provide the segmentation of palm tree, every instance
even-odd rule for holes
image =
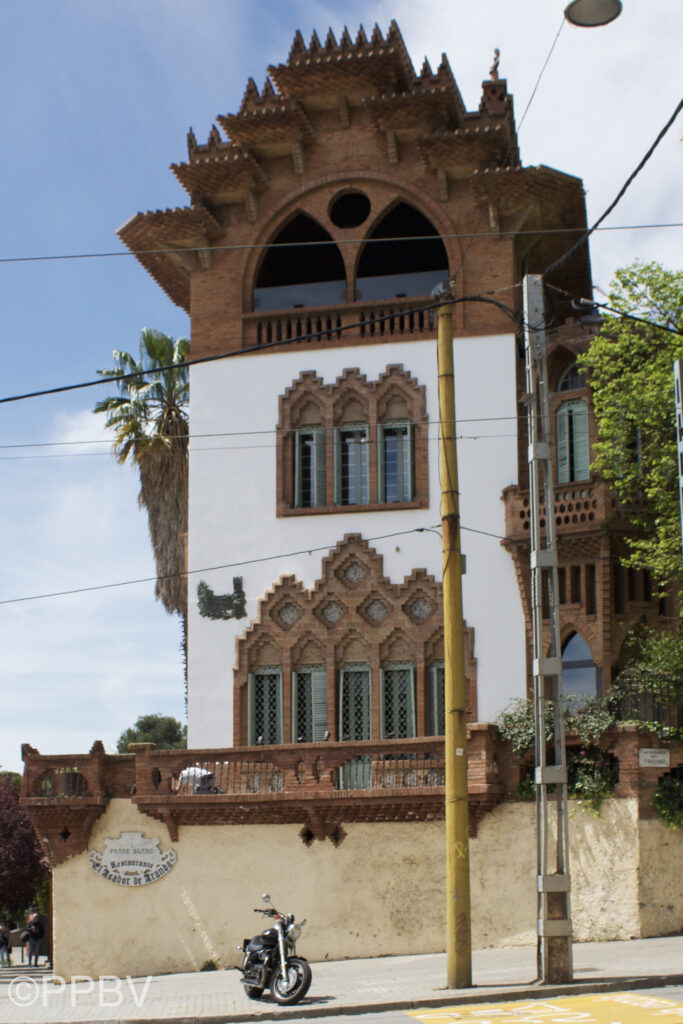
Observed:
[[[115,377],[145,371],[144,376],[121,380],[118,385],[119,394],[102,400],[95,405],[94,412],[107,414],[106,426],[114,432],[114,452],[120,464],[130,460],[137,465],[140,476],[139,505],[147,510],[150,536],[157,569],[156,595],[168,612],[181,615],[184,636],[187,613],[187,583],[185,575],[185,537],[187,529],[188,486],[189,384],[186,363],[189,352],[189,340],[175,340],[159,331],[144,329],[140,336],[140,362],[127,352],[115,350],[113,355],[117,365],[113,370],[97,370],[99,376]]]

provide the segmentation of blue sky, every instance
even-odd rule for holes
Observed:
[[[204,142],[216,116],[237,110],[250,74],[262,86],[267,64],[285,60],[295,31],[358,29],[397,20],[418,71],[426,55],[435,67],[445,49],[468,109],[475,109],[497,45],[519,121],[562,22],[563,0],[439,0],[345,3],[343,22],[335,5],[322,2],[190,0],[5,0],[0,11],[3,51],[0,75],[3,150],[0,177],[0,259],[123,252],[114,231],[136,211],[184,205],[186,197],[167,166],[184,159],[188,127]],[[178,624],[155,602],[152,583],[90,593],[0,605],[0,766],[20,770],[20,744],[27,741],[44,752],[86,752],[98,737],[113,751],[118,734],[142,713],[159,711],[183,718],[183,688]],[[0,528],[3,539],[0,601],[154,575],[144,515],[137,510],[135,473],[114,463],[104,444],[39,447],[47,442],[103,440],[102,423],[89,412],[102,389],[0,405],[0,446],[0,456]],[[594,220],[612,200],[676,106],[683,10],[679,0],[624,0],[624,14],[608,28],[585,30],[564,25],[519,135],[524,164],[544,163],[585,179],[589,220]],[[1,396],[90,379],[97,368],[108,367],[115,347],[136,350],[139,330],[147,325],[177,336],[189,334],[189,322],[130,256],[0,263]],[[671,131],[607,223],[627,225],[683,222],[681,121]],[[594,281],[606,289],[616,267],[638,257],[683,267],[681,228],[600,232],[592,246]]]

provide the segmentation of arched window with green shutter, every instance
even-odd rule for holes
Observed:
[[[377,430],[378,486],[380,503],[408,502],[413,500],[414,495],[413,431],[411,422],[391,421],[378,426]]]
[[[425,700],[426,712],[426,735],[445,735],[445,665],[443,660],[433,662],[427,667]]]
[[[563,403],[558,409],[556,415],[556,433],[558,476],[558,483],[566,483],[587,480],[590,475],[588,418],[588,409],[584,399]]]
[[[321,426],[315,426],[295,431],[294,466],[294,502],[296,508],[312,508],[321,507],[326,504],[326,446],[325,429]]]

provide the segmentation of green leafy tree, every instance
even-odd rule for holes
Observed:
[[[188,413],[189,384],[187,367],[182,365],[189,356],[189,342],[185,339],[174,340],[159,331],[144,329],[140,336],[140,360],[125,351],[114,351],[115,368],[97,371],[100,376],[121,376],[142,371],[159,371],[128,379],[120,379],[118,394],[98,402],[93,411],[106,414],[106,425],[114,434],[114,451],[120,464],[130,461],[137,466],[140,478],[139,504],[147,511],[150,536],[157,569],[156,595],[168,611],[181,615],[184,630],[187,611],[187,586],[183,574],[185,566],[184,535],[187,531],[188,447],[189,422]]]
[[[41,848],[27,812],[19,803],[19,788],[7,774],[0,782],[0,919],[17,920],[22,912],[34,899],[42,881],[49,875],[49,864]]]
[[[187,728],[172,716],[165,716],[158,713],[139,716],[135,724],[122,732],[117,743],[117,749],[119,753],[127,753],[129,743],[152,742],[160,749],[172,749],[185,748],[187,744]]]
[[[673,373],[673,361],[683,357],[683,273],[666,270],[659,264],[637,262],[617,272],[610,296],[611,308],[647,323],[619,316],[608,316],[586,354],[578,361],[592,388],[599,439],[594,448],[593,468],[613,487],[634,530],[627,540],[629,551],[625,564],[648,571],[662,588],[681,578],[681,543]]]

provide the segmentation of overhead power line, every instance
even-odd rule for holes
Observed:
[[[279,243],[271,242],[224,245],[211,245],[183,248],[182,252],[221,252],[243,250],[253,250],[351,244],[373,244],[378,243],[432,240],[437,237],[444,239],[463,240],[478,238],[534,235],[534,236],[584,233],[585,227],[563,227],[533,230],[448,233],[425,236],[399,236],[392,238],[352,238],[323,240],[311,242],[293,242]],[[89,259],[126,258],[179,253],[178,249],[161,247],[155,249],[103,251],[97,252],[50,254],[0,257],[0,264],[85,260]],[[598,228],[594,226],[592,230],[606,231],[655,230],[683,227],[683,222],[663,222],[659,223],[617,225]]]
[[[638,175],[649,160],[683,108],[683,100],[680,100],[673,113],[659,133],[654,141],[638,165],[625,182],[611,203],[590,229],[586,230],[580,239],[568,250],[548,267],[543,274],[543,279],[546,280],[549,274],[564,262],[581,246],[587,241],[590,236],[607,217],[617,205],[633,181]]]
[[[0,398],[0,405],[18,401],[92,387],[110,383],[117,383],[201,364],[289,346],[298,343],[326,338],[351,330],[368,329],[370,324],[366,321],[359,321],[354,323],[329,328],[267,343],[248,347],[226,353],[214,354],[158,367],[107,376],[101,376],[92,380]],[[496,306],[506,314],[513,323],[524,326],[518,313],[506,304],[485,295],[465,296],[447,300],[454,304],[466,302],[479,302]],[[401,310],[400,314],[393,312],[374,318],[371,324],[375,325],[389,320],[396,319],[397,315],[406,316],[412,313],[426,312],[440,308],[445,303],[441,300],[428,304]],[[540,325],[531,325],[535,330]]]
[[[334,543],[234,562],[191,570],[186,573],[167,574],[162,576],[154,576],[115,582],[34,595],[0,600],[0,605],[14,604],[105,590],[216,571],[236,568],[310,554],[333,550],[338,542]],[[368,543],[416,533],[438,531],[440,523],[429,527],[419,527],[366,538]],[[504,539],[501,535],[478,529],[461,526],[462,530],[500,540]]]

